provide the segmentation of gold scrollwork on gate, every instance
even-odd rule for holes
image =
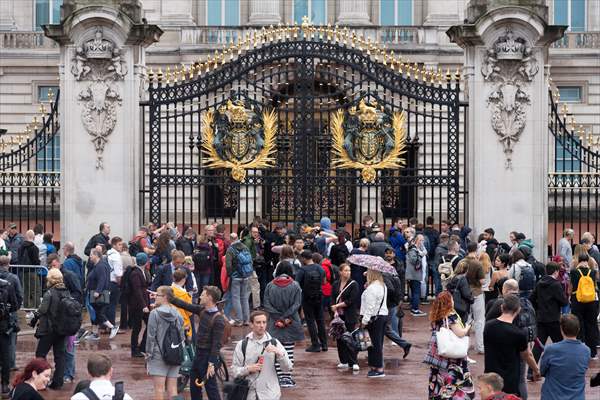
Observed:
[[[377,170],[399,168],[405,165],[405,159],[400,156],[405,153],[406,139],[406,114],[402,112],[389,113],[383,107],[379,108],[375,101],[368,103],[362,98],[357,109],[354,105],[347,110],[340,109],[335,112],[331,121],[331,127],[333,143],[332,150],[333,154],[332,165],[337,168],[344,169],[356,169],[361,170],[361,176],[364,182],[369,183],[375,182]]]
[[[231,169],[231,176],[236,181],[241,182],[245,179],[248,169],[270,168],[275,165],[277,122],[277,117],[274,110],[265,110],[256,114],[253,108],[247,108],[242,100],[234,101],[230,100],[225,104],[204,114],[202,118],[202,150],[205,156],[203,162],[204,166],[211,169]]]

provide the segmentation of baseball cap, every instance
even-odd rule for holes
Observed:
[[[136,254],[136,263],[138,266],[142,266],[146,265],[148,261],[148,257],[146,253],[142,252]]]

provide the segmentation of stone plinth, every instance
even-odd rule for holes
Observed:
[[[545,15],[537,4],[530,8],[509,6],[492,9],[485,8],[486,12],[471,24],[454,26],[447,32],[451,40],[465,49],[464,75],[468,89],[469,108],[468,133],[468,179],[470,224],[477,233],[488,227],[494,227],[498,241],[508,241],[509,231],[521,231],[536,242],[536,257],[546,256],[547,222],[548,126],[548,106],[547,61],[549,44],[563,36],[565,27],[549,26],[540,15]]]
[[[126,0],[118,4],[108,0],[104,6],[100,0],[90,6],[84,1],[65,1],[69,13],[60,25],[45,26],[45,34],[60,44],[60,95],[61,157],[61,233],[65,241],[73,241],[78,252],[82,253],[85,242],[96,232],[101,221],[107,221],[112,227],[112,234],[130,238],[138,223],[138,185],[140,166],[140,118],[139,95],[145,72],[144,47],[157,41],[162,32],[158,27],[141,23],[139,10],[140,2]]]

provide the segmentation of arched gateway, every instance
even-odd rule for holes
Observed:
[[[148,99],[142,103],[144,110],[142,207],[141,220],[196,225],[215,220],[233,225],[250,223],[256,214],[275,222],[315,221],[327,215],[334,221],[353,223],[368,213],[380,221],[397,216],[423,218],[428,215],[454,222],[463,222],[465,216],[463,171],[464,134],[460,133],[459,77],[437,71],[425,71],[405,62],[348,29],[317,27],[305,23],[300,27],[280,27],[254,31],[202,63],[149,73]],[[402,155],[386,165],[385,158],[395,150]]]

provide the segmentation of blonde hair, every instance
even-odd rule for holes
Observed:
[[[48,271],[47,279],[48,287],[52,287],[59,284],[63,284],[63,274],[59,271],[61,270],[53,268]]]
[[[483,268],[484,274],[488,274],[492,269],[492,264],[491,259],[488,253],[484,252],[482,252],[479,257],[479,260]]]
[[[369,285],[375,281],[379,281],[381,284],[385,284],[384,281],[383,276],[381,272],[369,269],[368,269],[366,274],[367,284]]]

